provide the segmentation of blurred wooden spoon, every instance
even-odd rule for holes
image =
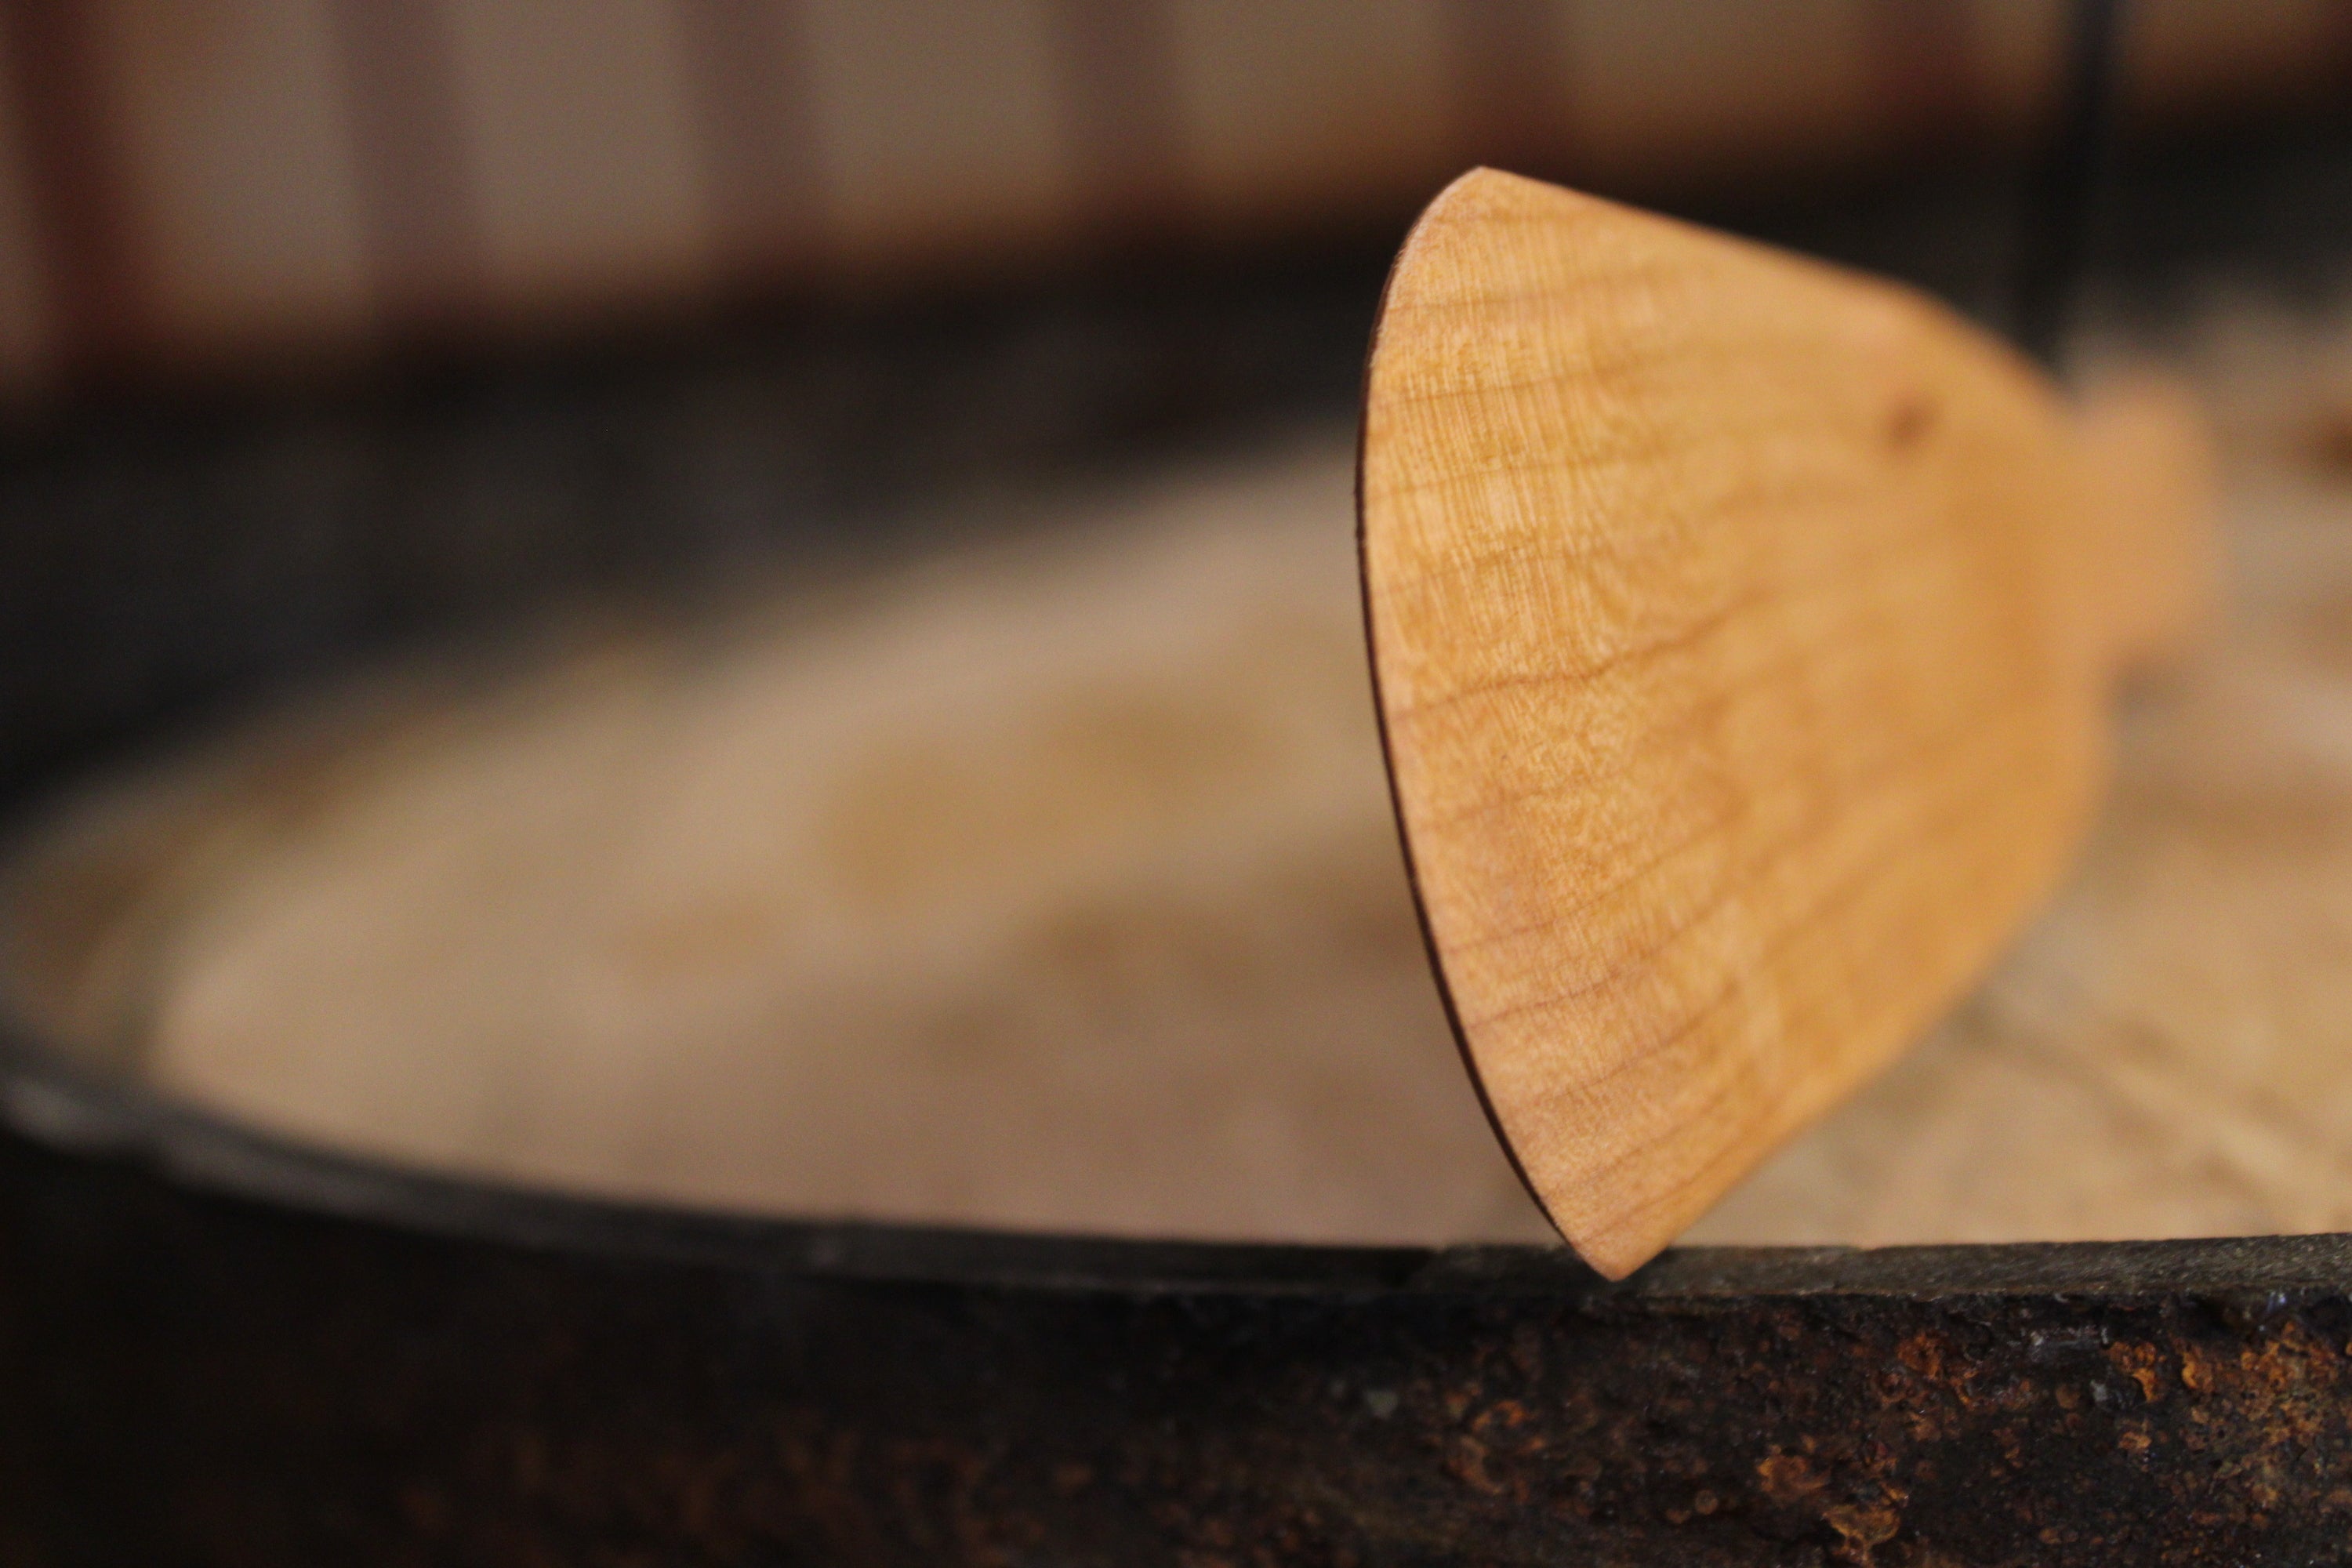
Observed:
[[[2163,385],[2143,385],[2079,415],[2021,357],[1912,291],[1528,180],[1483,169],[1457,180],[1422,216],[1391,274],[1368,372],[1360,496],[1367,618],[1392,784],[1429,942],[1470,1067],[1496,1128],[1540,1204],[1587,1262],[1615,1278],[1650,1258],[1784,1139],[1856,1088],[1955,1001],[2023,923],[2067,864],[2103,787],[2110,687],[2184,637],[2203,605],[2210,481],[2194,405]]]

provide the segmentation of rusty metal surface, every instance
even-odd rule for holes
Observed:
[[[2136,1245],[1672,1254],[1622,1286],[1607,1286],[1559,1253],[1167,1247],[696,1219],[421,1183],[312,1161],[196,1124],[132,1119],[78,1153],[15,1132],[0,1143],[0,1543],[21,1563],[1027,1563],[2315,1564],[2352,1558],[2352,1237]],[[86,1142],[94,1124],[26,1093],[20,1066],[9,1119]]]

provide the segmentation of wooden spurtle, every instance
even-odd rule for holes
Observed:
[[[2079,414],[2021,356],[1907,289],[1518,177],[1482,169],[1457,180],[1421,216],[1391,274],[1368,372],[1359,502],[1368,626],[1394,795],[1428,939],[1467,1060],[1499,1134],[1559,1232],[1600,1272],[1619,1278],[1652,1257],[1782,1141],[1884,1066],[1981,974],[2060,877],[2093,812],[2106,772],[2106,702],[2117,676],[2183,637],[2202,603],[2206,482],[2192,411],[2156,392]]]

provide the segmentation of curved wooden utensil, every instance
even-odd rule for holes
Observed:
[[[1559,1230],[1594,1268],[1618,1278],[1653,1256],[1781,1141],[1882,1067],[1975,980],[2058,878],[2091,814],[2105,771],[2105,700],[2116,673],[2184,633],[2200,602],[2202,478],[2193,416],[2156,395],[2082,418],[2021,358],[1910,291],[1515,176],[1480,170],[1457,180],[1422,216],[1391,274],[1369,368],[1359,497],[1368,624],[1392,784],[1429,941],[1468,1061],[1499,1133]]]

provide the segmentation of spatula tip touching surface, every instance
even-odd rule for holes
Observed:
[[[2194,502],[2133,468],[2135,489],[2114,489],[2111,440],[2087,440],[2054,391],[2021,358],[1910,291],[1508,174],[1480,169],[1454,183],[1423,215],[1391,271],[1368,374],[1360,494],[1367,621],[1395,799],[1431,947],[1468,1063],[1499,1134],[1561,1234],[1598,1270],[1620,1277],[1652,1257],[1778,1144],[1883,1066],[1983,971],[2060,874],[2092,811],[2105,766],[2105,696],[2118,666],[2158,646],[2195,605]],[[2168,530],[2164,549],[2134,536],[2138,518]]]

